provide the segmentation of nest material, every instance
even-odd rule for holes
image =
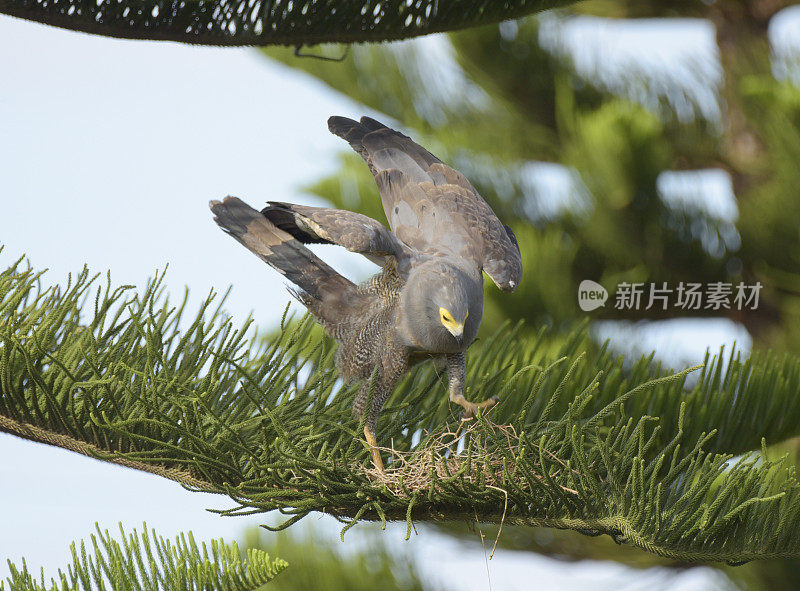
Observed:
[[[513,478],[517,471],[517,459],[520,442],[512,425],[498,425],[484,420],[483,424],[477,422],[463,423],[454,431],[446,431],[434,437],[429,437],[411,451],[399,452],[391,447],[379,449],[390,456],[390,462],[383,472],[372,466],[362,468],[365,474],[373,484],[386,487],[394,496],[409,497],[417,493],[426,492],[435,487],[436,481],[451,481],[455,479],[468,484],[505,491],[505,485],[509,476]],[[539,461],[529,457],[525,462],[525,469],[541,469]],[[526,479],[520,478],[515,483],[515,488],[525,490],[531,488]],[[508,447],[499,451],[493,441],[504,441]],[[495,437],[488,437],[484,429],[490,429]],[[463,451],[457,452],[460,441],[464,442]],[[574,490],[562,486],[566,492],[577,494]],[[542,475],[534,474],[536,480],[543,480]],[[553,458],[565,468],[566,464]]]

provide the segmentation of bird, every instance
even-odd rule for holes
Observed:
[[[235,196],[209,202],[215,221],[219,227],[283,275],[294,286],[289,289],[338,345],[334,364],[346,382],[362,381],[353,402],[353,414],[364,422],[363,432],[377,470],[385,472],[376,435],[379,412],[404,374],[416,364],[429,359],[443,360],[447,368],[449,400],[463,408],[462,419],[467,419],[499,402],[495,397],[475,404],[464,396],[466,376],[465,352],[476,338],[483,314],[483,273],[503,292],[513,292],[522,280],[522,260],[516,237],[509,226],[502,224],[492,209],[463,174],[447,165],[405,135],[367,116],[357,120],[333,115],[328,121],[329,131],[342,138],[363,158],[375,179],[389,227],[368,216],[352,211],[271,201],[260,212]],[[380,272],[358,285],[334,270],[309,249],[306,244],[333,244],[361,254],[381,267]]]

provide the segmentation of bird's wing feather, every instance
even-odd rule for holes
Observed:
[[[292,235],[280,229],[259,212],[236,197],[227,197],[222,201],[210,201],[210,207],[214,215],[214,221],[227,233],[264,261],[277,270],[315,300],[338,302],[342,295],[354,289],[355,285],[326,264]]]
[[[330,117],[329,130],[346,140],[364,158],[378,184],[385,213],[391,229],[403,243],[420,252],[455,256],[484,270],[503,291],[513,291],[521,280],[522,268],[520,252],[512,231],[501,223],[492,210],[462,173],[448,166],[408,137],[366,116],[359,122],[342,117]]]
[[[374,262],[383,265],[387,256],[393,256],[401,263],[413,256],[413,252],[381,223],[365,215],[349,211],[276,202],[269,202],[269,206],[262,210],[262,214],[278,227],[303,243],[320,243],[335,244],[364,255]]]
[[[398,168],[409,174],[415,166],[420,175],[433,164],[442,162],[437,158],[408,137],[387,127],[381,123],[368,117],[362,117],[360,122],[344,117],[333,116],[328,119],[329,130],[349,142],[352,148],[361,155],[374,175],[386,168]],[[387,166],[387,159],[391,160],[393,155],[404,161],[404,165],[398,166]]]

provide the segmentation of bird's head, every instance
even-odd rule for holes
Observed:
[[[456,340],[459,345],[463,343],[465,324],[469,316],[469,310],[462,297],[440,298],[440,303],[448,305],[447,306],[441,305],[438,309],[438,319],[440,323]]]
[[[460,350],[469,345],[475,337],[481,320],[483,297],[481,275],[473,276],[458,267],[438,261],[420,266],[410,274],[406,286],[405,293],[407,304],[407,319],[410,331],[423,348],[435,353],[447,353]]]

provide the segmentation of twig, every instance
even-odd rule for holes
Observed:
[[[489,488],[503,492],[505,496],[504,509],[499,528],[498,533],[496,538],[491,552],[488,559],[492,559],[501,535],[503,527],[507,509],[508,501],[508,492],[504,489],[486,484],[487,488]]]

